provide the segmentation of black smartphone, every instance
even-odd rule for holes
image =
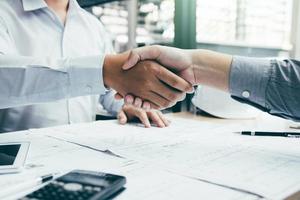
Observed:
[[[48,200],[97,200],[103,200],[110,199],[125,189],[124,186],[126,182],[126,177],[117,175],[99,172],[80,170],[74,170],[69,173],[62,176],[50,182],[41,188],[20,199],[25,200],[35,200],[39,199]]]

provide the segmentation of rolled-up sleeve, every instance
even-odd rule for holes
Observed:
[[[229,87],[232,98],[244,103],[252,105],[270,114],[297,121],[300,121],[300,61],[285,59],[287,60],[240,57],[234,57],[231,66]]]

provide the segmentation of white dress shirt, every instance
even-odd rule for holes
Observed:
[[[113,97],[114,92],[106,90],[103,83],[102,72],[102,67],[105,53],[112,52],[112,45],[108,36],[99,20],[81,8],[75,0],[70,0],[65,26],[61,20],[47,5],[43,0],[0,0],[0,106],[8,108],[0,110],[0,132],[5,132],[67,124],[94,121],[97,103],[101,103],[106,110],[113,114],[119,111],[123,103],[122,101],[115,101]],[[17,107],[10,108],[15,105],[28,105]],[[30,103],[40,103],[30,105]]]

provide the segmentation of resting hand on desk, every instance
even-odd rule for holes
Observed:
[[[168,126],[170,123],[166,118],[159,110],[155,110],[151,109],[146,110],[140,107],[141,105],[124,104],[121,111],[119,112],[118,116],[118,120],[120,124],[125,124],[129,121],[140,120],[146,128],[150,128],[151,126],[150,122],[154,123],[156,126],[162,128]]]

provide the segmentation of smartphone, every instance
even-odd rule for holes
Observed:
[[[89,171],[81,170],[75,170],[52,181],[45,185],[41,188],[20,199],[23,200],[35,200],[39,199],[48,200],[66,200],[70,199],[74,200],[101,200],[110,199],[125,189],[124,186],[126,182],[126,177],[122,176],[100,172]]]

